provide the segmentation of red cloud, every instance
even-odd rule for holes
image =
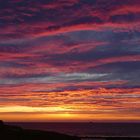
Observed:
[[[13,9],[8,5],[6,8],[1,10],[1,14],[0,18],[6,22],[1,30],[0,38],[15,38],[34,37],[47,36],[64,33],[82,30],[104,30],[108,29],[115,30],[130,30],[136,28],[138,31],[140,26],[139,19],[140,21],[139,14],[139,6],[140,4],[138,0],[133,1],[133,3],[127,0],[123,2],[113,1],[105,2],[98,1],[92,4],[84,3],[77,0],[70,1],[62,1],[54,3],[54,2],[47,3],[43,3],[36,1],[33,3],[27,2],[27,7],[22,7],[18,6],[15,8],[19,9],[19,13]],[[5,9],[12,12],[14,16],[9,16],[9,14],[3,14]],[[129,14],[133,14],[133,21],[131,17]],[[75,7],[75,4],[79,4],[78,8]],[[17,2],[25,2],[23,1],[14,1]],[[10,25],[7,23],[13,23],[14,23]],[[16,25],[15,22],[19,22]],[[15,17],[16,19],[18,21],[15,21]]]

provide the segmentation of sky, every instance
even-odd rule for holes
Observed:
[[[6,121],[140,121],[140,34],[140,0],[51,0],[1,0],[0,3],[0,118]]]

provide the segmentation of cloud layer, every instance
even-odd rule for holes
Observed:
[[[17,113],[20,106],[25,108],[25,114],[29,110],[32,112],[38,112],[38,107],[46,109],[46,113],[61,113],[68,112],[71,114],[96,114],[101,115],[105,112],[109,115],[118,114],[121,116],[131,114],[129,119],[133,119],[139,115],[140,111],[140,104],[139,100],[140,96],[140,39],[140,0],[125,0],[121,1],[115,0],[108,1],[108,0],[39,0],[31,0],[27,1],[23,0],[8,0],[6,1],[2,0],[0,4],[0,107],[0,113],[5,112],[9,113],[9,106],[17,107]],[[51,108],[51,111],[47,111],[47,107]],[[16,112],[14,107],[11,112]],[[37,108],[32,110],[30,107]],[[65,110],[59,110],[59,107]],[[58,109],[57,111],[54,108]]]

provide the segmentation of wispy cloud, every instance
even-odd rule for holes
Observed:
[[[50,112],[57,113],[53,108],[61,108],[65,109],[61,113],[67,112],[69,107],[70,108],[69,112],[75,114],[81,113],[90,114],[97,114],[100,116],[106,112],[109,116],[114,113],[118,115],[122,113],[126,115],[131,114],[130,118],[135,118],[139,113],[140,104],[138,100],[140,91],[139,86],[140,82],[139,78],[140,70],[140,12],[139,8],[140,4],[140,0],[125,0],[121,1],[115,0],[108,1],[92,0],[38,0],[32,1],[18,0],[8,1],[1,1],[0,8],[0,106],[0,112],[11,110],[13,114],[15,112],[18,106],[19,111],[24,107],[25,111],[37,111],[41,109],[40,113],[48,107],[52,108]],[[10,105],[12,108],[8,109]]]

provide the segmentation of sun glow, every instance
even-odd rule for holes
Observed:
[[[0,107],[0,113],[3,112],[4,113],[9,112],[13,113],[12,112],[16,113],[17,112],[22,112],[20,113],[25,112],[25,113],[28,112],[32,113],[35,112],[39,112],[43,113],[48,112],[46,113],[52,112],[56,112],[54,113],[66,111],[71,111],[71,109],[69,109],[62,107],[36,107],[22,106],[6,106],[4,107]]]

